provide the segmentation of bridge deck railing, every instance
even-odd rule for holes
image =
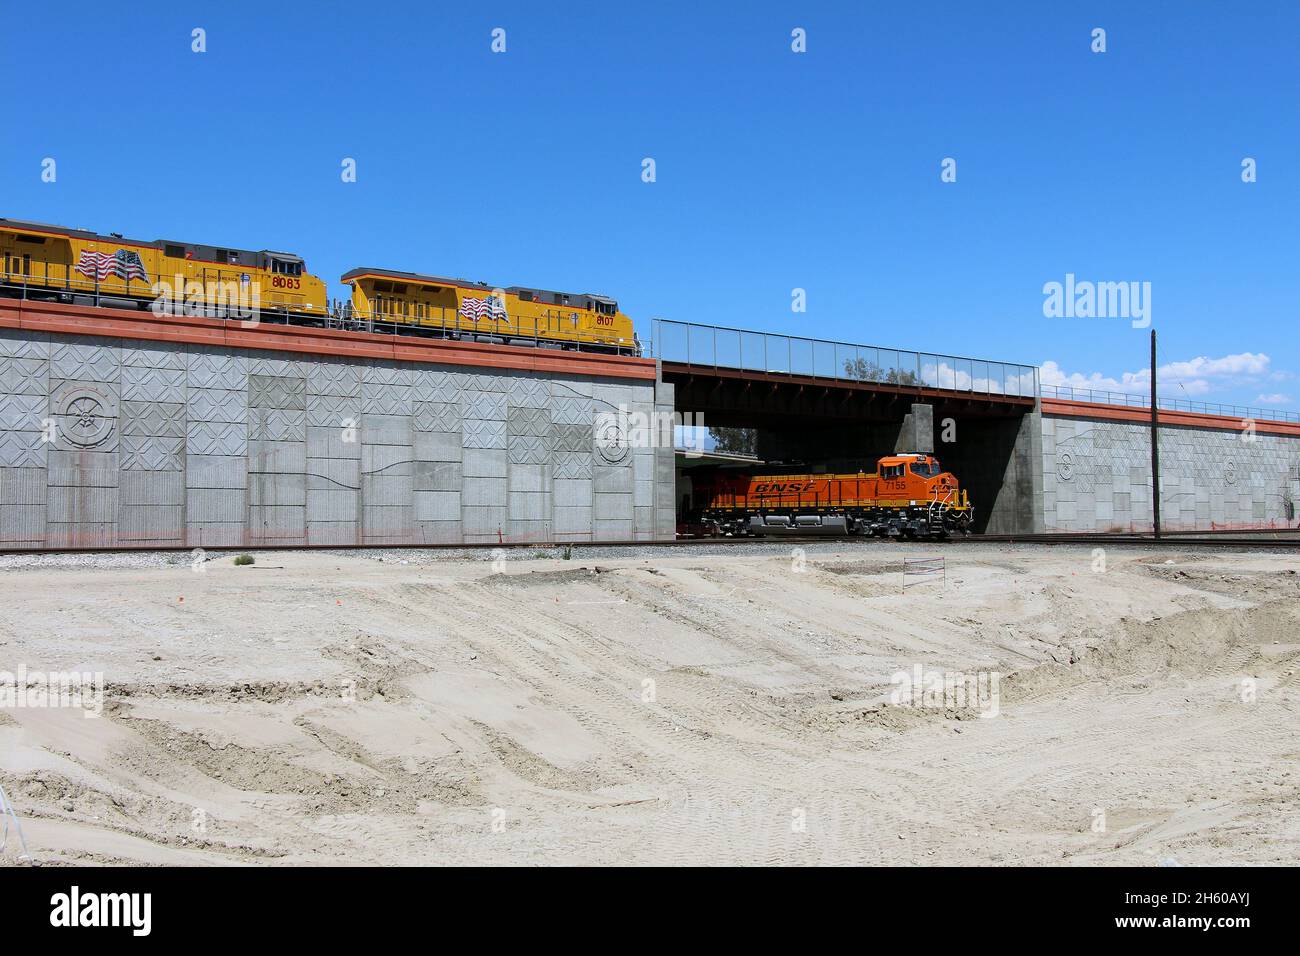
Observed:
[[[1244,422],[1253,421],[1275,421],[1300,423],[1300,413],[1238,405],[1159,397],[1157,403],[1159,409],[1215,415],[1240,419]],[[1042,398],[1141,408],[1150,408],[1149,396],[1144,394],[1115,392],[1107,390],[1065,386],[1041,385]]]
[[[910,351],[660,319],[654,320],[653,355],[661,360],[701,367],[720,368],[823,379],[931,388],[982,395],[1038,397],[1038,367],[944,354]]]

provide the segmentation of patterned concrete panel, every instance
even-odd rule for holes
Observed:
[[[548,437],[515,436],[508,439],[508,450],[510,463],[521,466],[541,465],[549,462],[552,455]]]
[[[410,387],[363,382],[361,400],[363,413],[368,414],[410,417],[413,401]]]
[[[505,421],[487,421],[464,419],[462,426],[462,433],[464,448],[500,449],[504,450],[507,446],[506,425]]]
[[[120,348],[109,345],[93,344],[89,341],[71,341],[61,336],[52,339],[50,345],[50,376],[54,378],[108,383],[118,381],[121,370],[119,358]]]
[[[463,419],[468,420],[475,420],[505,422],[507,415],[507,404],[505,394],[493,392],[471,392],[465,393],[461,403]]]
[[[186,444],[186,452],[190,455],[215,456],[244,456],[248,447],[246,423],[218,423],[190,421],[187,427]]]
[[[182,402],[149,402],[123,401],[119,407],[119,425],[124,436],[141,436],[182,439],[182,444],[186,434],[186,405]]]
[[[9,431],[43,431],[44,421],[48,416],[48,397],[43,394],[0,394],[0,430]]]
[[[511,380],[507,391],[508,401],[511,408],[549,409],[550,403],[550,384],[548,380],[543,378],[517,377]]]
[[[312,426],[358,429],[362,419],[360,399],[354,397],[332,395],[308,396],[306,411],[307,425]]]
[[[589,427],[593,420],[595,412],[595,407],[589,398],[569,395],[553,398],[551,408],[551,419],[555,424],[584,425]]]
[[[128,343],[124,341],[121,351],[121,365],[126,366],[169,369],[182,371],[186,370],[186,352],[160,344],[155,346],[145,343]]]
[[[672,503],[671,449],[667,469],[625,446],[594,447],[595,411],[614,399],[649,408],[666,393],[643,384],[366,359],[352,360],[168,343],[134,342],[0,330],[0,535],[17,546],[151,544],[179,547],[232,547],[247,543],[436,543],[590,539],[597,520],[663,531],[662,502]],[[54,442],[42,441],[46,420],[54,422]],[[1254,479],[1243,471],[1238,488],[1252,489]],[[597,517],[593,479],[602,493]],[[1189,500],[1214,509],[1214,499]]]
[[[44,395],[48,393],[49,361],[33,358],[16,358],[6,357],[0,360],[0,394],[25,394]]]
[[[250,407],[248,423],[250,441],[265,441],[306,442],[306,418],[305,411],[274,408]]]
[[[186,376],[184,371],[172,368],[158,368],[138,366],[127,366],[122,369],[121,382],[123,400],[154,402],[175,401],[183,395],[186,384]]]
[[[509,372],[502,373],[469,373],[464,376],[462,387],[466,390],[485,392],[503,393],[514,376]]]
[[[1170,530],[1295,525],[1300,491],[1295,469],[1300,465],[1300,439],[1164,425],[1160,431],[1162,525]],[[1052,440],[1043,444],[1044,521],[1046,529],[1076,531],[1147,530],[1151,527],[1150,432],[1146,423],[1044,417],[1044,428]]]
[[[50,337],[48,333],[11,329],[6,329],[0,337],[0,357],[9,358],[48,360],[50,353]]]
[[[414,404],[412,419],[412,428],[418,432],[445,432],[460,431],[462,427],[462,415],[460,403],[432,401],[419,401]]]
[[[280,357],[282,353],[264,352],[251,352],[247,358],[247,371],[250,376],[261,376],[305,378],[311,362],[295,359],[288,359]]]
[[[247,393],[242,390],[192,387],[188,387],[185,393],[187,418],[191,422],[208,422],[241,423],[246,422],[248,416]]]
[[[201,347],[192,347],[187,356],[186,385],[190,388],[204,388],[246,391],[247,387],[246,358],[240,354],[226,354]]]
[[[508,415],[508,436],[547,437],[549,434],[551,424],[549,410],[544,408],[510,408]]]
[[[0,468],[44,468],[46,463],[46,453],[50,443],[44,441],[44,432],[36,431],[0,431]]]
[[[301,377],[277,376],[254,374],[248,375],[248,402],[251,407],[300,410],[305,409],[306,379]]]
[[[138,435],[124,435],[119,446],[119,460],[123,480],[128,472],[182,472],[184,465],[185,437],[158,437]]]
[[[592,453],[593,429],[590,423],[579,425],[557,423],[551,426],[550,433],[550,444],[555,453],[582,453],[590,461]]]
[[[557,451],[554,456],[554,465],[553,474],[556,479],[588,479],[592,478],[595,468],[590,455],[579,453],[566,453]]]
[[[307,390],[309,395],[326,396],[335,396],[359,398],[361,393],[361,368],[334,362],[318,362],[309,367],[307,378]]]

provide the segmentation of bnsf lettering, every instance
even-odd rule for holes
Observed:
[[[760,495],[775,495],[798,494],[812,489],[815,483],[811,482],[761,482],[756,484],[753,489],[753,494]]]

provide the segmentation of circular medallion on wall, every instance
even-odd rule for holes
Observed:
[[[56,411],[59,437],[73,447],[89,449],[102,445],[112,436],[115,426],[115,417],[112,411],[112,403],[108,396],[89,386],[82,386],[67,390],[60,398]]]
[[[1231,484],[1235,484],[1236,478],[1236,467],[1235,460],[1229,459],[1224,466],[1224,478],[1227,483]]]
[[[605,463],[613,465],[621,464],[627,459],[629,452],[629,444],[623,422],[616,415],[603,415],[598,418],[595,430],[595,440],[597,451]]]
[[[1059,457],[1057,474],[1060,479],[1066,481],[1071,480],[1073,476],[1073,463],[1071,453],[1062,453]]]

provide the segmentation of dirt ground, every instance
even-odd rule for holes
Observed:
[[[1091,547],[963,545],[944,548],[947,572],[902,580],[899,559],[932,553],[887,542],[736,551],[677,549],[633,557],[513,553],[503,562],[427,553],[262,553],[246,568],[222,554],[193,570],[186,554],[163,560],[15,558],[0,561],[0,670],[103,672],[103,716],[66,706],[0,708],[0,778],[40,864],[1293,864],[1300,861],[1300,554],[1107,548],[1103,571]],[[996,699],[900,701],[897,674],[993,675]],[[16,863],[13,830],[3,862]]]

